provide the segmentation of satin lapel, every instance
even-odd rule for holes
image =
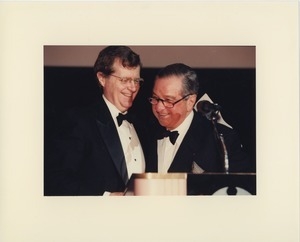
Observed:
[[[203,145],[203,142],[205,142],[205,138],[206,134],[206,130],[203,130],[199,132],[199,126],[200,124],[198,119],[195,114],[194,117],[190,127],[187,132],[178,150],[170,167],[168,171],[170,172],[175,171],[183,171],[190,172],[192,165],[192,164],[196,157],[197,156],[199,155],[199,151]]]
[[[193,158],[194,154],[195,154],[194,149],[195,149],[194,146],[195,141],[192,139],[193,137],[187,133],[178,150],[168,171],[168,172],[172,172],[179,171],[189,172]]]
[[[107,107],[103,101],[101,110],[103,111],[100,113],[98,112],[97,122],[97,126],[99,130],[100,134],[106,145],[112,159],[117,169],[125,184],[127,184],[128,180],[128,176],[125,158],[121,143],[119,138],[118,133],[111,116]]]

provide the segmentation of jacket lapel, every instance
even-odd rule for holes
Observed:
[[[97,126],[104,142],[118,172],[122,178],[125,184],[127,184],[128,180],[128,176],[125,158],[120,139],[119,138],[118,133],[113,121],[110,113],[103,99],[101,98],[100,104],[98,108],[97,109]]]
[[[201,147],[204,147],[205,137],[207,137],[207,129],[203,129],[199,130],[200,125],[201,127],[201,122],[199,118],[195,112],[193,120],[190,127],[187,132],[179,148],[169,169],[168,172],[173,172],[180,171],[191,172],[192,168],[193,162],[197,162],[201,166],[202,161],[201,159],[202,155],[202,151]]]

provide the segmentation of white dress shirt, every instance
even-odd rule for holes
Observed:
[[[167,173],[169,168],[182,141],[186,133],[189,128],[192,121],[194,115],[193,110],[186,118],[183,123],[179,125],[176,129],[169,131],[178,131],[179,135],[174,145],[170,142],[169,137],[166,137],[157,141],[158,164],[158,173]]]
[[[126,120],[125,119],[119,127],[116,118],[119,114],[121,112],[111,103],[106,99],[103,94],[103,98],[107,105],[112,116],[117,129],[123,150],[125,157],[128,175],[129,179],[133,173],[145,173],[145,160],[142,148],[138,137],[133,125]]]

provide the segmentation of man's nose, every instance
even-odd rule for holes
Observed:
[[[165,107],[163,103],[163,101],[159,100],[157,104],[155,105],[155,109],[156,111],[160,111],[164,109],[165,109]]]

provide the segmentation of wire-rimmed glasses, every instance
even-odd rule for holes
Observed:
[[[144,81],[144,79],[142,78],[137,78],[123,77],[115,76],[117,75],[110,74],[110,76],[112,76],[118,78],[123,85],[127,85],[129,83],[134,83],[135,86],[141,86]]]

